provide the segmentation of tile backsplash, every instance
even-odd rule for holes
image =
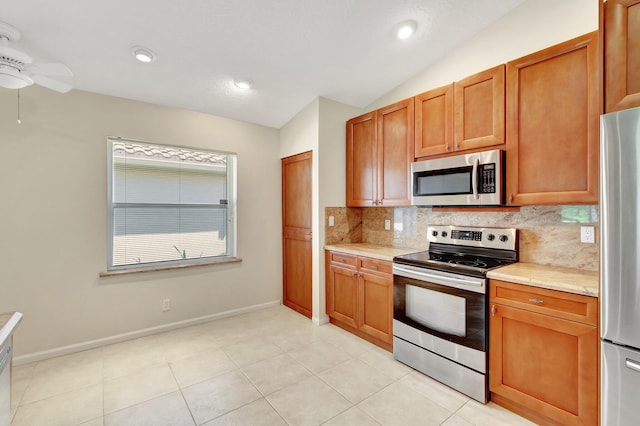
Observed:
[[[478,226],[516,228],[519,232],[520,261],[590,270],[598,270],[599,240],[596,206],[579,206],[577,213],[578,219],[585,223],[567,222],[567,220],[576,220],[573,206],[527,206],[514,211],[498,212],[459,211],[451,212],[439,211],[428,208],[411,207],[393,208],[361,208],[327,207],[325,211],[325,243],[329,244],[361,242],[421,249],[427,249],[427,226],[434,225]],[[580,227],[584,225],[595,226],[596,244],[580,243]],[[327,217],[334,216],[335,226],[329,228]],[[391,220],[391,230],[384,230],[384,220]]]

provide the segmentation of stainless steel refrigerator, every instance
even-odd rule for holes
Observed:
[[[600,308],[601,329],[601,425],[640,425],[640,200],[640,107],[601,115],[600,185],[601,229],[600,273],[601,281]]]

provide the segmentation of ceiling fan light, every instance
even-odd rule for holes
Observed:
[[[154,62],[157,57],[152,51],[144,47],[138,46],[134,46],[131,50],[132,54],[137,60],[141,62],[146,63]]]
[[[253,86],[253,81],[249,79],[237,79],[234,81],[234,85],[238,88],[243,90],[247,90],[252,88]]]
[[[28,76],[10,67],[4,66],[0,66],[0,86],[9,89],[20,89],[33,84],[33,80]]]

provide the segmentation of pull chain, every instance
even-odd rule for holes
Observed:
[[[20,124],[21,124],[20,111],[21,104],[20,93],[20,89],[18,89],[18,94],[17,111],[17,123]]]

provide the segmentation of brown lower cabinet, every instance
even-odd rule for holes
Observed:
[[[490,388],[492,401],[536,422],[545,425],[598,425],[598,331],[597,327],[598,305],[597,298],[495,280],[490,280]]]
[[[390,351],[393,337],[392,328],[393,304],[393,285],[392,262],[330,251],[326,251],[326,307],[330,322]]]

